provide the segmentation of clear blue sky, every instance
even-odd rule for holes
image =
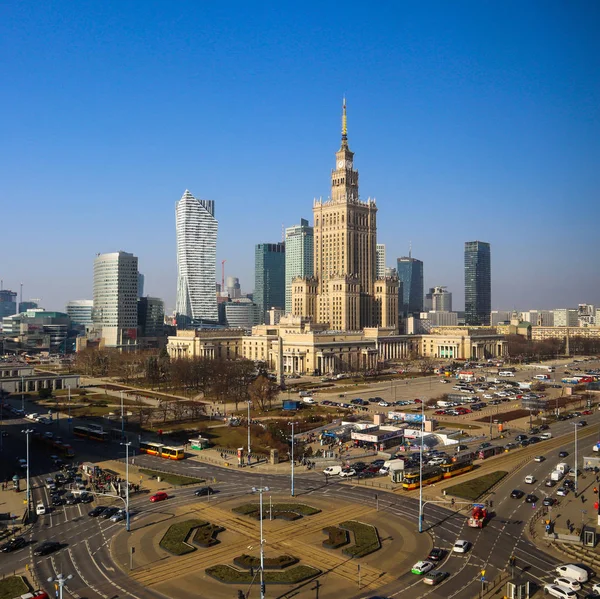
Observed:
[[[414,256],[424,260],[425,286],[448,285],[459,309],[463,301],[463,245],[467,239],[492,243],[493,308],[548,308],[600,302],[598,216],[600,209],[600,4],[596,1],[460,1],[250,3],[246,2],[11,1],[0,8],[2,134],[0,143],[3,250],[0,271],[4,286],[16,290],[23,281],[25,299],[39,296],[47,309],[62,309],[68,299],[91,298],[94,254],[122,249],[136,254],[146,279],[146,293],[164,298],[168,309],[173,309],[176,287],[174,205],[187,187],[198,197],[215,200],[219,227],[218,262],[226,258],[226,274],[240,277],[244,291],[252,291],[254,243],[280,241],[282,228],[312,217],[312,197],[329,196],[330,172],[340,140],[341,98],[347,95],[349,140],[360,175],[361,197],[377,197],[379,217],[378,241],[386,244],[389,266],[412,245]]]

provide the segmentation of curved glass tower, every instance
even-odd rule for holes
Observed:
[[[215,282],[216,272],[216,248],[218,223],[214,216],[214,201],[196,199],[187,189],[176,205],[176,224],[178,276],[176,306],[176,313],[197,320],[218,321],[218,313]]]

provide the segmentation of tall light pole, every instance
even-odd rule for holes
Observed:
[[[575,481],[574,479],[575,486],[574,493],[575,491],[575,496],[577,496],[578,486],[578,451],[577,436],[577,432],[579,425],[577,422],[573,423],[575,428]]]
[[[120,393],[121,405],[121,438],[124,439],[124,407],[123,392],[121,389]]]
[[[251,421],[250,410],[252,403],[249,399],[247,402],[248,415],[247,418],[248,419],[247,434],[247,448],[248,458],[249,460],[251,449]]]
[[[288,423],[288,425],[292,427],[291,438],[291,496],[294,497],[294,426],[299,423],[295,422]]]
[[[70,385],[67,386],[68,392],[68,429],[69,429],[71,422],[71,394]]]
[[[63,599],[63,587],[67,581],[73,578],[73,574],[69,574],[66,578],[62,574],[58,574],[56,579],[51,577],[46,580],[50,583],[53,582],[58,585],[59,595],[58,594],[59,599]]]
[[[33,429],[26,429],[21,431],[26,435],[26,499],[27,507],[26,509],[28,520],[30,515],[30,473],[29,450],[29,442],[30,434],[34,432]]]
[[[422,485],[423,471],[423,455],[424,433],[424,401],[421,404],[422,411],[421,412],[421,434],[420,445],[419,476],[419,519],[418,528],[420,534],[423,530],[423,496],[422,491],[423,483]]]
[[[126,497],[125,501],[126,505],[126,531],[130,533],[130,521],[129,498],[129,447],[131,444],[131,442],[125,442],[120,445],[124,445],[126,449]]]
[[[263,527],[263,493],[270,491],[269,487],[252,487],[252,492],[254,493],[259,492],[259,502],[260,534],[260,598],[265,599],[264,567],[264,550]]]
[[[21,409],[23,412],[24,414],[24,377],[22,374],[21,379]]]

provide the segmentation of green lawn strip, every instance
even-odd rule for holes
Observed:
[[[338,527],[331,526],[323,529],[323,533],[328,534],[328,539],[324,540],[322,543],[324,547],[331,549],[336,549],[345,545],[349,544],[349,536],[348,531],[342,529]]]
[[[487,491],[507,475],[507,471],[498,471],[468,480],[453,486],[446,488],[446,494],[469,500],[476,500]]]
[[[195,528],[208,526],[208,522],[196,519],[192,519],[171,525],[164,535],[160,542],[160,546],[167,551],[175,555],[181,556],[196,550],[196,548],[186,542],[191,533]]]
[[[292,556],[286,555],[282,555],[275,558],[264,558],[264,569],[283,569],[296,564],[299,560]],[[260,567],[260,557],[244,554],[233,559],[233,564],[239,568],[247,569]]]
[[[346,521],[339,524],[339,527],[350,531],[354,533],[355,544],[343,550],[343,553],[351,557],[363,557],[380,549],[381,545],[377,530],[374,526],[355,521]]]
[[[21,576],[11,576],[0,580],[0,599],[13,599],[29,592],[29,588]]]
[[[193,543],[205,548],[218,544],[220,541],[216,538],[219,533],[224,531],[224,528],[207,522],[206,525],[197,528],[192,540]]]
[[[205,479],[190,477],[166,472],[144,469],[140,469],[139,472],[145,476],[152,478],[160,477],[161,480],[169,484],[177,486],[181,486],[193,484],[200,484],[205,482]]]
[[[310,516],[318,513],[322,510],[317,509],[305,504],[281,503],[273,504],[271,508],[263,505],[263,518],[265,519],[270,516],[271,511],[273,518],[278,518],[286,520],[294,520],[304,516]],[[235,513],[252,517],[258,519],[259,513],[259,504],[244,504],[232,509]]]
[[[321,570],[310,566],[300,565],[279,571],[264,571],[264,582],[270,584],[296,584],[314,577],[321,573]],[[254,574],[247,570],[239,570],[231,566],[221,564],[206,569],[205,573],[222,583],[237,584],[247,584],[253,581]]]

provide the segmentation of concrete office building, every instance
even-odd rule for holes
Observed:
[[[354,168],[354,154],[348,147],[346,108],[344,101],[342,113],[342,136],[340,149],[335,154],[335,169],[331,171],[331,197],[327,200],[315,199],[313,203],[314,235],[314,276],[292,279],[292,315],[309,319],[334,331],[356,331],[368,327],[398,322],[397,307],[398,279],[377,279],[376,244],[376,221],[377,207],[374,199],[359,200],[359,173]]]
[[[495,326],[500,324],[504,324],[510,322],[511,316],[511,312],[503,310],[495,310],[490,312],[490,320],[491,326]],[[525,321],[529,319],[524,318]]]
[[[176,313],[192,320],[218,322],[217,300],[215,290],[216,268],[216,250],[218,223],[214,215],[214,201],[197,199],[187,189],[176,205],[176,226],[178,281],[177,286]]]
[[[562,309],[557,309],[553,310],[554,321],[553,326],[558,327],[577,327],[579,323],[578,322],[579,315],[577,309],[571,309],[566,308]]]
[[[113,253],[98,254],[94,261],[94,292],[93,321],[94,327],[101,330],[101,336],[106,347],[113,347],[121,349],[132,349],[136,347],[138,322],[137,313],[138,289],[138,258],[130,253],[121,251]]]
[[[554,326],[554,315],[553,311],[549,310],[531,310],[520,313],[520,320],[531,323],[531,325],[536,326]],[[510,317],[506,319],[510,321]]]
[[[229,298],[233,299],[241,298],[241,288],[239,278],[231,276],[226,277],[226,290]]]
[[[225,303],[225,314],[226,326],[231,329],[243,329],[250,332],[253,326],[260,324],[261,320],[260,308],[253,301],[246,298],[241,298],[234,301]]]
[[[376,246],[376,278],[379,279],[385,278],[386,274],[386,248],[385,244],[378,243]]]
[[[72,300],[67,303],[66,308],[66,312],[70,318],[73,325],[90,326],[94,325],[92,315],[94,302],[91,300]]]
[[[491,303],[491,255],[489,243],[478,241],[465,242],[464,255],[465,299],[465,321],[467,326],[486,326],[490,325]]]
[[[423,262],[412,257],[411,250],[408,257],[401,257],[397,259],[397,271],[399,280],[402,284],[403,294],[401,301],[402,306],[401,309],[404,316],[415,315],[423,311],[424,295]]]
[[[438,286],[440,287],[435,287],[432,296],[432,311],[437,312],[452,312],[452,293],[448,292],[446,286]]]
[[[309,226],[309,222],[305,219],[301,219],[299,225],[295,225],[286,229],[285,234],[285,313],[291,313],[292,309],[292,282],[294,278],[309,278],[314,276],[314,234],[313,227]]]
[[[255,245],[255,280],[254,301],[257,305],[261,313],[261,323],[265,322],[267,310],[273,307],[283,309],[285,305],[285,256],[286,250],[284,242],[259,244]]]

